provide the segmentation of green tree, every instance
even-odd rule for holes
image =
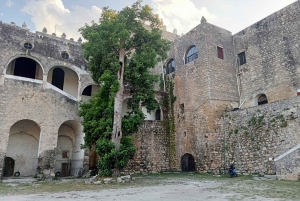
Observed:
[[[135,153],[135,149],[130,135],[137,131],[139,126],[143,123],[144,115],[140,109],[143,105],[149,112],[159,107],[155,99],[154,83],[158,81],[158,77],[150,72],[150,69],[154,68],[158,61],[166,59],[166,53],[169,49],[170,43],[166,40],[162,39],[162,22],[157,15],[153,14],[151,9],[148,5],[142,6],[140,1],[138,1],[130,7],[126,7],[118,12],[107,7],[103,8],[102,14],[98,23],[87,24],[80,29],[82,35],[87,41],[83,44],[84,52],[84,56],[89,62],[89,71],[91,71],[93,80],[100,85],[100,91],[89,102],[81,104],[79,114],[83,119],[83,123],[85,135],[85,147],[91,147],[95,144],[96,150],[100,157],[98,164],[101,175],[111,175],[114,168],[114,175],[119,175],[119,169],[124,167],[128,161]],[[129,97],[127,106],[129,111],[123,118],[121,117],[123,101]]]

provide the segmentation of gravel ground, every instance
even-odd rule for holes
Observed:
[[[269,201],[286,201],[299,200],[299,182],[292,183],[285,181],[256,181],[248,177],[242,177],[230,179],[228,178],[217,178],[210,176],[203,177],[198,175],[194,176],[179,175],[155,176],[134,177],[132,182],[123,184],[103,184],[99,185],[89,184],[85,184],[85,180],[66,180],[47,182],[29,182],[26,184],[18,182],[5,182],[0,185],[0,201],[57,201],[61,200],[66,201],[100,201],[104,200],[109,201],[162,201],[187,200],[192,201],[196,200],[215,201]],[[291,186],[295,186],[295,192],[291,190]],[[12,187],[14,191],[10,191]]]

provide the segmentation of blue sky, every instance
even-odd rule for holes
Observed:
[[[148,4],[153,8],[155,13],[159,14],[167,28],[167,30],[172,32],[175,27],[179,34],[188,32],[191,29],[199,24],[202,16],[205,16],[208,22],[216,25],[235,33],[260,20],[278,10],[296,1],[297,0],[252,0],[248,1],[242,0],[143,0],[143,4]],[[108,6],[116,10],[119,10],[128,5],[130,5],[136,0],[0,0],[0,20],[7,23],[14,22],[20,27],[24,21],[31,31],[41,31],[45,26],[50,34],[56,31],[57,35],[61,35],[64,31],[68,38],[72,37],[76,39],[80,37],[78,32],[78,28],[82,27],[85,23],[89,23],[93,20],[97,21],[104,6]]]

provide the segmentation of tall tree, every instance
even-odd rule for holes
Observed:
[[[85,146],[88,147],[96,146],[96,150],[100,157],[98,164],[100,170],[100,174],[105,175],[111,174],[111,169],[115,169],[115,174],[118,174],[119,169],[125,166],[129,159],[135,152],[130,134],[137,131],[139,126],[143,123],[144,115],[140,108],[146,106],[148,113],[159,107],[155,99],[154,83],[158,80],[156,75],[151,74],[150,69],[155,67],[159,60],[164,60],[170,44],[167,40],[162,39],[162,22],[157,15],[153,14],[151,9],[148,5],[142,6],[139,0],[130,7],[126,7],[118,12],[107,7],[103,8],[103,11],[99,23],[92,22],[91,26],[87,24],[79,30],[86,41],[83,45],[85,58],[89,61],[89,70],[91,71],[93,80],[100,85],[100,89],[97,95],[93,97],[90,101],[81,105],[80,111],[79,115],[83,117],[83,122],[85,135]],[[128,98],[128,112],[122,119],[121,115],[124,98]]]

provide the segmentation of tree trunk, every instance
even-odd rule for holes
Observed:
[[[125,68],[124,61],[125,53],[124,49],[121,49],[119,52],[119,56],[120,68],[118,72],[118,76],[119,86],[120,86],[119,90],[116,94],[114,101],[114,117],[113,122],[112,141],[115,145],[116,150],[119,151],[120,147],[120,143],[122,136],[122,129],[121,131],[122,125],[122,117],[121,117],[123,101],[124,83],[123,84],[124,74],[124,66]],[[113,174],[115,177],[119,175],[119,169],[115,167]]]

